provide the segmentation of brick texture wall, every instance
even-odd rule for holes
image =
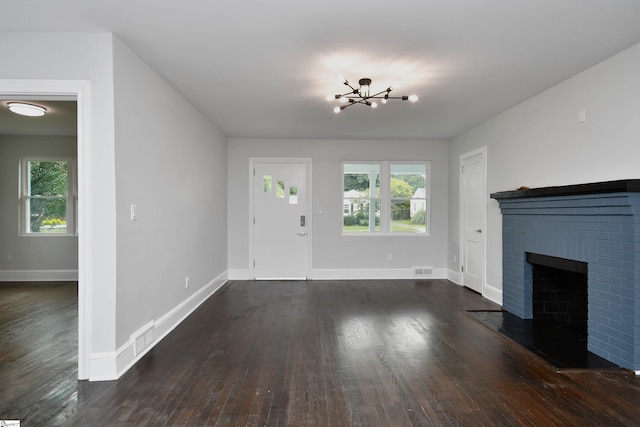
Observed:
[[[640,370],[640,193],[618,193],[505,199],[499,200],[503,218],[503,305],[506,310],[522,318],[528,319],[532,317],[532,266],[525,261],[527,252],[569,259],[588,263],[588,350],[625,368]]]

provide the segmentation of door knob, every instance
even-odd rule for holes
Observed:
[[[302,233],[297,233],[297,235],[302,236],[306,236],[307,233],[305,232],[300,232]]]

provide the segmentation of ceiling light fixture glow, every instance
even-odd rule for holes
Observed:
[[[40,106],[32,104],[17,102],[11,102],[7,104],[8,109],[14,113],[21,115],[33,117],[37,117],[45,115],[46,109]]]
[[[370,90],[372,82],[370,78],[361,78],[359,81],[359,87],[357,88],[353,87],[345,78],[343,84],[349,87],[352,91],[342,94],[330,95],[325,98],[329,101],[337,100],[341,103],[346,104],[335,108],[333,110],[336,114],[348,107],[355,104],[363,104],[373,108],[377,108],[378,104],[373,100],[380,99],[382,104],[386,104],[388,100],[393,99],[407,100],[414,103],[418,100],[418,95],[402,96],[390,96],[389,94],[394,88],[390,86],[386,89],[377,93],[371,94]]]

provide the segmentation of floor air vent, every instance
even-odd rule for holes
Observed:
[[[416,277],[420,277],[431,276],[433,272],[433,268],[431,267],[414,267],[414,274]]]

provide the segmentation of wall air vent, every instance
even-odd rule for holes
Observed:
[[[154,338],[154,326],[152,322],[151,324],[141,329],[135,334],[134,345],[135,356],[139,355],[153,342]]]
[[[433,274],[433,267],[428,266],[426,267],[413,267],[414,271],[414,275],[417,277],[421,277],[430,276]]]

